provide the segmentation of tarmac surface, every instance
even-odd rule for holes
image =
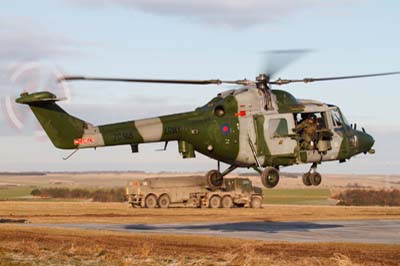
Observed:
[[[400,220],[359,220],[355,221],[319,221],[297,222],[246,222],[224,223],[206,223],[174,224],[99,224],[95,223],[81,224],[30,224],[26,226],[52,227],[71,228],[95,230],[102,230],[132,233],[182,234],[187,235],[202,235],[273,241],[306,242],[346,242],[369,243],[400,244]]]

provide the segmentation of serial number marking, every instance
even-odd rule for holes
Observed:
[[[115,142],[119,142],[127,140],[130,140],[134,138],[132,137],[134,137],[132,132],[130,131],[124,131],[122,132],[117,132],[113,134],[114,143]]]
[[[179,128],[177,127],[165,127],[164,129],[165,135],[177,134],[179,132]]]

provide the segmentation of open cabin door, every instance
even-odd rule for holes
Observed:
[[[267,115],[264,125],[264,130],[266,137],[266,142],[271,154],[274,158],[276,156],[295,157],[295,153],[297,146],[297,142],[293,137],[293,128],[295,127],[294,122],[293,114],[289,113],[290,114],[283,114]]]
[[[275,166],[291,164],[296,156],[297,140],[293,138],[293,134],[292,130],[294,126],[293,114],[274,114],[272,115],[257,115],[253,116],[256,136],[255,146],[257,152],[257,156],[262,156],[264,160],[263,166]]]
[[[303,162],[316,162],[333,160],[336,158],[339,151],[342,138],[340,135],[343,128],[337,125],[337,124],[330,109],[325,111],[312,112],[300,114],[304,117],[311,115],[316,116],[316,121],[317,129],[315,135],[312,140],[311,144],[307,148],[302,145],[303,140],[301,132],[299,134],[300,146],[300,160]],[[301,122],[300,119],[297,124]],[[298,120],[300,115],[298,114]]]

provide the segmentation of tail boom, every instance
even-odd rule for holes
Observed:
[[[32,94],[24,93],[20,96],[15,102],[28,105],[52,142],[57,148],[66,149],[88,148],[108,146],[145,143],[176,139],[178,131],[173,134],[164,134],[165,122],[159,117],[98,126],[93,126],[92,124],[70,115],[55,103],[60,100],[53,94],[49,92],[37,92]]]

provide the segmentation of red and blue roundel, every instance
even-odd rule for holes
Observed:
[[[231,130],[231,129],[229,124],[224,124],[221,126],[221,130],[222,134],[226,135],[230,134]]]

